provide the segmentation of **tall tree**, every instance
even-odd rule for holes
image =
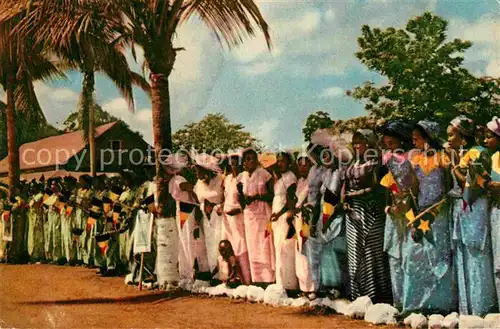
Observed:
[[[218,151],[225,152],[239,148],[254,146],[257,141],[251,134],[243,130],[244,126],[240,124],[233,124],[221,113],[215,114],[207,114],[201,121],[194,123],[189,123],[183,128],[179,130],[172,136],[173,145],[174,152],[180,148],[189,150],[194,149],[198,151],[210,153],[217,150]]]
[[[318,111],[311,114],[307,117],[305,125],[302,130],[304,137],[304,142],[309,142],[312,134],[318,129],[331,128],[334,121],[333,121],[328,113],[323,111]]]
[[[174,48],[173,41],[180,26],[194,16],[198,16],[215,34],[220,43],[224,43],[229,47],[242,43],[244,35],[255,35],[255,25],[263,32],[266,42],[270,47],[270,37],[267,24],[254,0],[116,0],[111,2],[118,4],[115,16],[120,18],[125,17],[125,23],[121,32],[123,40],[141,46],[144,51],[145,64],[150,71],[152,103],[153,129],[156,160],[158,197],[162,200],[168,200],[167,183],[163,178],[160,154],[161,149],[172,149],[171,128],[171,113],[169,89],[169,77],[172,71],[179,48]],[[160,203],[158,211],[164,217],[172,217],[173,213],[169,205]]]
[[[8,191],[10,196],[14,196],[19,185],[19,153],[16,134],[16,106],[18,106],[17,112],[24,111],[24,115],[34,117],[41,115],[29,112],[37,109],[34,103],[36,97],[33,87],[33,80],[46,79],[61,75],[54,65],[43,55],[40,47],[33,47],[31,36],[22,38],[12,33],[14,28],[23,15],[13,15],[10,19],[0,21],[0,83],[6,92],[7,96],[7,102],[5,108],[5,114],[7,126],[8,161],[8,174],[9,182]],[[21,216],[14,221],[14,229],[15,235],[9,249],[9,260],[13,262],[22,262],[26,260],[26,248],[24,247],[25,219]]]
[[[388,83],[378,87],[369,81],[347,93],[357,99],[367,100],[366,109],[375,116],[385,118],[403,118],[413,120],[430,119],[447,124],[457,114],[464,114],[483,123],[499,112],[500,108],[497,98],[500,94],[500,80],[492,78],[477,78],[462,66],[464,59],[462,55],[473,43],[456,39],[446,42],[447,21],[426,11],[423,15],[410,19],[404,29],[388,28],[384,30],[367,26],[362,26],[362,35],[358,38],[359,50],[356,55],[365,66],[387,78]]]

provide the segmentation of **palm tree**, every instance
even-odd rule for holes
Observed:
[[[30,36],[34,38],[35,45],[43,47],[58,58],[62,67],[66,69],[79,70],[83,76],[82,87],[78,105],[79,120],[83,127],[83,139],[89,144],[90,156],[90,172],[93,177],[96,173],[96,156],[94,114],[93,110],[96,105],[94,94],[95,86],[95,72],[101,72],[108,76],[118,89],[129,105],[129,109],[133,111],[134,105],[132,85],[136,84],[149,94],[150,88],[146,80],[138,74],[130,70],[121,45],[112,41],[116,38],[116,32],[111,28],[115,25],[103,18],[107,6],[106,2],[92,1],[73,1],[69,7],[64,0],[42,0],[33,2],[28,2],[25,7],[18,7],[18,11],[27,13],[16,27],[16,32],[23,37]]]
[[[18,113],[22,111],[24,116],[33,118],[37,117],[43,121],[44,117],[39,108],[33,86],[33,80],[49,79],[56,76],[64,76],[42,53],[39,47],[32,47],[30,37],[20,38],[12,34],[14,27],[19,21],[21,17],[17,15],[8,20],[0,22],[0,82],[7,94],[7,103],[5,108],[7,127],[8,161],[8,172],[9,184],[8,188],[9,196],[14,196],[19,185],[19,150],[17,146],[16,129],[16,105]],[[25,229],[24,216],[16,218],[14,225],[15,235],[9,249],[9,260],[15,262],[23,262],[26,258],[26,252],[24,235]]]
[[[159,200],[168,200],[167,183],[163,178],[160,154],[161,149],[172,149],[171,130],[171,113],[169,89],[169,78],[175,62],[176,53],[183,48],[174,48],[173,41],[180,26],[196,14],[214,32],[221,45],[225,43],[229,48],[242,43],[245,35],[253,36],[255,32],[255,24],[263,33],[268,46],[270,48],[270,37],[267,24],[254,1],[249,0],[116,0],[111,2],[117,5],[110,9],[115,17],[122,18],[121,26],[117,28],[121,35],[121,42],[127,42],[132,45],[139,45],[144,50],[145,66],[149,69],[151,85],[152,108],[154,143],[157,174],[157,191]],[[168,207],[168,203],[161,203],[158,212],[164,216],[173,216],[172,207]]]

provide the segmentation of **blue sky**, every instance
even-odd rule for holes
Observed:
[[[272,0],[256,0],[270,25],[274,48],[271,52],[266,49],[264,39],[260,36],[249,40],[242,46],[230,52],[221,48],[210,32],[194,19],[180,29],[176,44],[185,47],[186,51],[179,53],[171,79],[172,119],[174,131],[190,121],[199,121],[206,113],[221,112],[234,122],[242,123],[251,133],[268,145],[283,147],[299,146],[303,140],[301,130],[308,115],[317,110],[327,111],[335,119],[344,119],[364,115],[363,104],[345,96],[345,91],[366,81],[382,82],[381,77],[365,69],[354,56],[362,24],[379,27],[402,26],[412,17],[429,10],[449,20],[449,38],[460,38],[472,41],[474,45],[466,54],[466,65],[474,74],[500,76],[500,0],[447,0],[443,1],[371,0],[350,1],[344,0],[314,1]],[[135,90],[136,110],[134,114],[127,111],[127,106],[114,87],[104,76],[97,79],[96,97],[100,104],[111,113],[121,118],[143,134],[148,142],[152,143],[150,102],[141,91]],[[68,113],[75,110],[82,77],[77,73],[70,73],[66,81],[36,84],[37,95],[49,121],[57,125],[63,122]],[[133,69],[140,70],[140,64],[132,63]],[[142,51],[138,49],[140,60]]]

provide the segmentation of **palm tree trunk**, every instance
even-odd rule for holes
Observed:
[[[164,150],[172,150],[171,132],[170,105],[168,76],[160,73],[151,73],[151,80],[152,108],[153,129],[156,167],[156,176],[157,194],[158,200],[165,200],[159,203],[157,211],[162,217],[171,217],[175,216],[175,203],[168,191],[168,180],[165,176],[162,165],[162,160],[160,156]],[[166,151],[163,154],[168,154]]]
[[[82,118],[82,122],[84,138],[89,143],[90,159],[90,173],[93,178],[96,174],[96,149],[95,138],[94,115],[94,98],[95,78],[93,70],[89,69],[83,71],[82,91],[80,103],[80,109]]]
[[[7,85],[7,103],[6,112],[8,148],[8,160],[9,196],[13,197],[19,184],[19,176],[18,172],[19,164],[19,151],[17,147],[16,136],[16,123],[14,110],[15,102],[14,93],[15,85],[15,78],[9,78]]]
[[[92,106],[89,110],[89,127],[88,136],[90,155],[90,173],[92,177],[96,177],[96,151],[95,136],[94,121],[94,117],[93,108]]]

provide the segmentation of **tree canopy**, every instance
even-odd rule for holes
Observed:
[[[463,67],[463,53],[472,46],[471,42],[458,39],[447,41],[446,37],[448,22],[440,17],[427,12],[422,15],[411,19],[403,30],[390,27],[384,30],[367,26],[361,27],[362,35],[358,39],[359,50],[356,54],[357,58],[369,69],[377,72],[387,79],[387,83],[377,86],[369,81],[347,93],[353,97],[367,102],[365,107],[368,112],[378,118],[403,118],[411,120],[431,119],[446,124],[457,115],[464,114],[482,124],[500,112],[500,78],[476,77]]]
[[[330,128],[332,127],[333,121],[328,113],[323,111],[318,111],[311,114],[307,117],[305,125],[302,130],[304,137],[304,141],[309,142],[311,136],[315,131],[319,129]]]
[[[251,147],[256,145],[258,141],[249,133],[243,130],[244,125],[231,123],[224,115],[220,113],[208,114],[200,121],[195,123],[189,123],[179,130],[173,135],[173,144],[174,151],[183,148],[189,150],[193,148],[198,151],[210,153],[215,150],[219,150],[225,152],[239,148]]]
[[[94,118],[94,125],[98,126],[117,121],[121,121],[118,118],[103,110],[99,104],[94,103],[93,107],[94,115],[93,120]],[[75,131],[83,129],[84,124],[83,122],[84,118],[80,115],[79,111],[70,113],[63,123],[64,129],[67,132]]]

